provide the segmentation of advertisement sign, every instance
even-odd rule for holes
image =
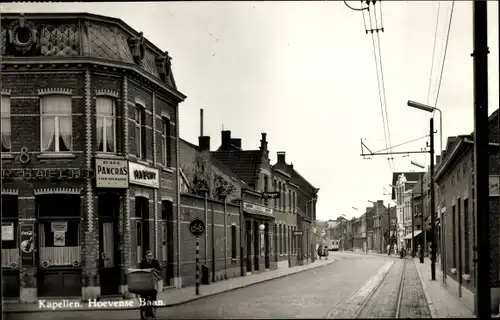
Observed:
[[[129,187],[129,170],[127,160],[96,159],[95,160],[95,165],[96,187],[99,188],[125,188],[125,189]]]
[[[1,240],[4,241],[13,241],[14,239],[14,224],[11,222],[4,222],[2,223],[2,227]]]
[[[132,162],[129,162],[128,166],[129,170],[129,183],[153,188],[159,188],[159,169],[153,168],[140,164]]]
[[[55,233],[56,232],[67,232],[67,223],[66,221],[63,221],[59,222],[51,222],[51,232]]]
[[[499,188],[500,182],[500,176],[498,175],[490,175],[489,178],[489,196],[492,197],[496,197],[500,196],[500,186]]]
[[[267,207],[261,205],[244,202],[244,204],[243,206],[245,211],[249,213],[257,214],[266,216],[273,217],[273,209],[271,209]]]
[[[274,192],[264,192],[261,194],[262,198],[267,199],[276,199],[280,197],[280,192],[276,191]]]
[[[22,265],[27,266],[35,266],[35,250],[34,252],[35,244],[35,239],[34,224],[24,224],[20,226],[20,246],[22,254],[21,255]]]
[[[62,231],[54,231],[54,246],[56,247],[61,246],[65,246],[65,236],[66,232]]]
[[[94,173],[92,170],[88,170],[80,168],[14,168],[10,169],[1,169],[1,179],[6,181],[21,180],[68,180],[90,178],[94,178]]]

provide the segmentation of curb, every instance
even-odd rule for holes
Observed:
[[[214,296],[231,291],[248,287],[273,280],[289,276],[303,272],[327,266],[332,264],[339,259],[330,259],[333,261],[321,265],[317,265],[291,273],[285,274],[270,278],[261,280],[246,284],[240,285],[224,290],[218,292],[203,294],[205,295],[195,296],[186,300],[172,303],[168,303],[162,306],[158,306],[158,308],[162,308],[173,307],[181,305],[205,298]],[[82,312],[105,311],[117,311],[134,310],[138,310],[140,306],[133,306],[135,307],[123,308],[112,307],[108,308],[97,308],[75,309],[59,309],[51,310],[53,309],[41,310],[19,310],[3,311],[4,314],[17,313],[28,313],[51,312]]]
[[[424,281],[421,273],[417,265],[417,263],[415,259],[413,261],[415,264],[416,269],[419,276],[420,281],[422,285],[425,297],[428,304],[428,306],[430,313],[431,318],[438,318],[436,311],[434,307],[433,302],[426,289],[426,285]]]

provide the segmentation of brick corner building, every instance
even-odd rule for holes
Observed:
[[[179,215],[178,106],[186,97],[176,89],[168,53],[161,50],[120,20],[91,14],[56,13],[52,14],[2,14],[0,44],[2,59],[2,217],[2,270],[4,274],[3,295],[24,302],[33,302],[42,297],[81,297],[85,299],[108,295],[127,294],[126,270],[141,261],[146,250],[151,249],[164,266],[165,284],[180,286],[179,235]]]

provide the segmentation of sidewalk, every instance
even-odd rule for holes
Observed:
[[[200,286],[200,296],[195,296],[195,287],[188,287],[177,289],[170,289],[158,294],[157,299],[165,303],[164,307],[170,307],[233,290],[272,280],[334,263],[338,258],[333,258],[330,256],[328,260],[318,260],[307,265],[299,266],[295,266],[290,268],[273,270],[247,276],[234,278]],[[5,313],[42,312],[65,311],[83,311],[102,310],[103,308],[88,306],[88,303],[82,303],[82,308],[61,307],[54,310],[50,309],[41,309],[37,303],[22,304],[18,303],[4,303],[3,310]],[[122,301],[127,301],[122,299],[118,300],[108,300],[109,304],[106,306],[106,310],[138,309],[137,303],[133,303],[132,306],[127,307],[121,306],[114,306],[112,305]],[[75,299],[70,302],[82,302]],[[107,301],[103,299],[99,301]],[[52,301],[48,299],[45,301]]]
[[[431,277],[430,259],[426,258],[423,264],[419,263],[419,259],[414,259],[425,294],[426,299],[431,313],[431,318],[474,318],[475,316],[472,311],[465,306],[459,299],[454,296],[444,287],[442,277],[443,277],[440,264],[436,263],[436,280],[432,282]]]

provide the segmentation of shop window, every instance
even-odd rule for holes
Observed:
[[[137,261],[135,262],[139,263],[142,261],[143,249],[142,242],[143,233],[142,226],[142,222],[140,221],[136,221],[136,237],[137,257]]]
[[[171,131],[170,127],[171,127],[170,121],[169,119],[164,117],[162,120],[161,143],[162,142],[161,146],[162,158],[162,164],[167,167],[172,167],[171,154]]]
[[[107,97],[96,97],[96,122],[97,144],[97,151],[101,152],[114,153],[116,152],[116,113],[115,100],[111,98]]]
[[[237,234],[236,227],[237,226],[233,225],[231,227],[231,255],[232,259],[236,259],[237,257]]]
[[[45,221],[39,223],[40,259],[40,263],[47,262],[49,267],[66,266],[75,266],[75,262],[79,263],[81,258],[80,245],[80,241],[79,237],[80,233],[80,222],[75,220],[69,221],[57,221]]]
[[[142,197],[135,197],[135,215],[137,218],[141,218],[137,223],[137,262],[139,263],[143,258],[145,252],[150,249],[150,243],[149,239],[150,235],[149,226],[149,199]]]
[[[42,265],[45,261],[48,267],[72,266],[76,267],[80,265],[81,256],[80,233],[80,199],[79,195],[45,195],[36,197],[36,201],[39,220],[38,230],[39,238],[39,258]]]
[[[11,114],[10,97],[6,95],[2,95],[1,98],[1,136],[2,152],[11,152]]]
[[[66,152],[72,150],[72,124],[71,97],[64,95],[49,95],[40,98],[41,108],[41,131],[42,135],[41,140],[41,148],[42,152]]]
[[[18,226],[18,197],[15,195],[1,195],[2,233],[2,247],[1,251],[2,257],[2,267],[13,267],[19,265],[19,250],[18,245],[19,241]]]
[[[136,156],[145,159],[146,157],[146,134],[145,107],[136,103],[134,118],[135,126],[135,136]]]

